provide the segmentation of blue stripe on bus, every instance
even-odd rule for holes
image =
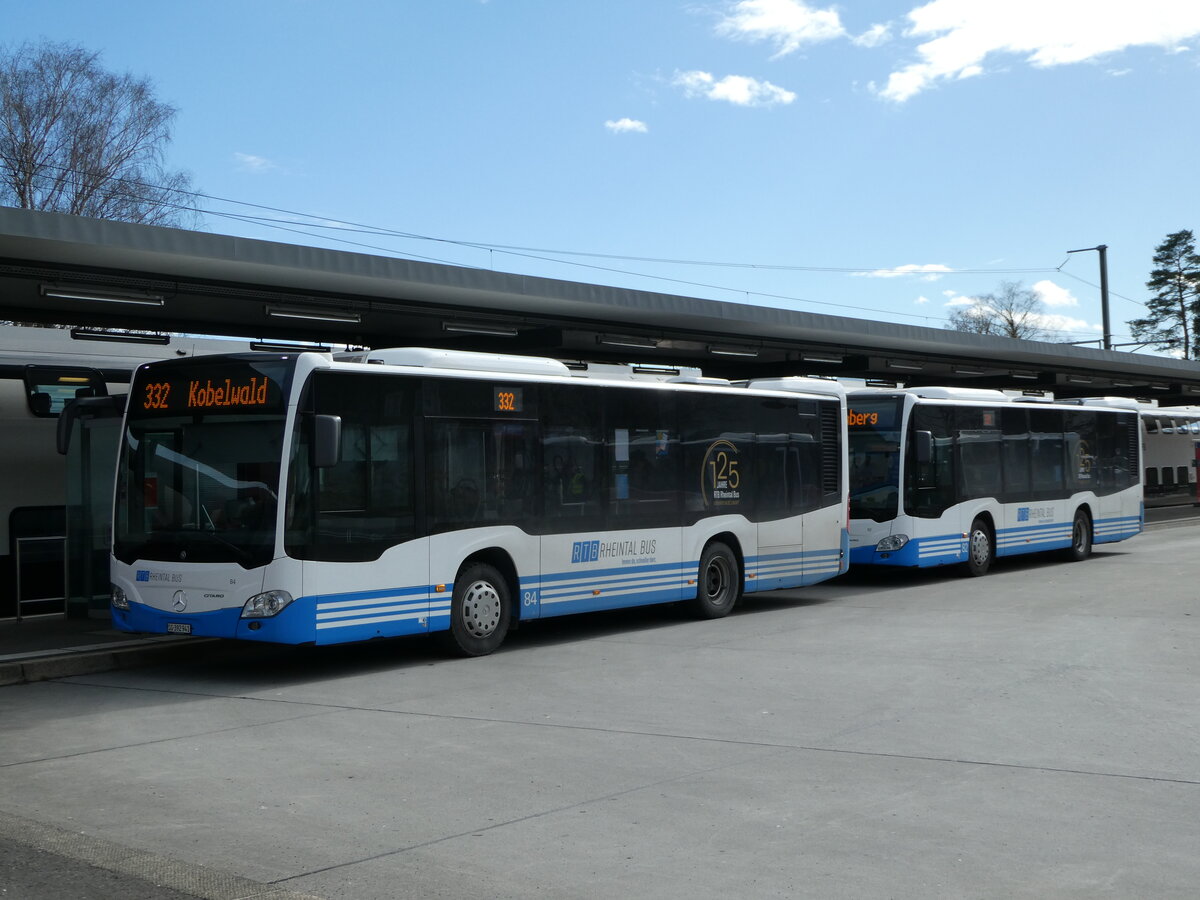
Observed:
[[[537,591],[541,614],[553,615],[676,601],[694,596],[700,560],[549,573],[520,578],[520,591]],[[311,595],[300,599],[313,610],[318,640],[336,631],[338,641],[380,636],[416,633],[449,627],[451,598],[445,591],[439,593],[432,584]],[[749,556],[745,561],[747,572],[756,576],[746,589],[758,591],[801,586],[834,576],[841,570],[841,548]]]
[[[967,557],[967,541],[962,532],[915,538],[898,551],[890,551],[886,555],[875,552],[874,547],[857,547],[852,553],[851,563],[925,567],[965,561]],[[1062,549],[1071,546],[1073,522],[1055,522],[996,529],[996,555],[1000,557]],[[1141,533],[1143,529],[1141,516],[1126,516],[1094,520],[1093,535],[1095,543],[1112,542]]]

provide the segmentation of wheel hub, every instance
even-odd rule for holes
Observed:
[[[462,604],[463,620],[467,630],[474,637],[485,638],[491,635],[500,624],[501,604],[499,595],[493,585],[485,581],[477,581],[469,586],[465,593]]]

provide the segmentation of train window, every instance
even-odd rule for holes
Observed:
[[[57,418],[67,403],[78,398],[107,396],[107,389],[101,373],[95,369],[67,367],[30,365],[25,367],[24,378],[28,408],[34,416],[42,418]]]

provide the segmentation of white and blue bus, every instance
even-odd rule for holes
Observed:
[[[571,613],[681,601],[705,619],[726,615],[744,593],[805,585],[837,576],[848,567],[845,391],[833,382],[794,377],[734,386],[695,375],[647,379],[583,376],[556,360],[420,349],[371,351],[354,363],[318,353],[236,355],[155,363],[137,370],[128,403],[118,466],[111,569],[113,623],[126,631],[204,635],[296,644],[326,644],[443,631],[452,649],[472,656],[492,652],[520,622]]]
[[[1144,519],[1140,473],[1140,443],[1137,402],[1117,398],[1053,403],[1012,398],[1000,391],[926,387],[895,390],[867,389],[848,392],[851,564],[926,567],[961,563],[970,575],[985,575],[996,557],[1060,549],[1072,560],[1087,558],[1094,544],[1124,540],[1142,532]]]

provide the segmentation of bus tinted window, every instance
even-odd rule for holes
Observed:
[[[606,397],[606,440],[609,469],[608,491],[610,515],[617,516],[634,526],[668,525],[677,519],[680,506],[680,460],[675,394],[653,390],[625,390],[610,391]]]
[[[550,386],[543,389],[543,424],[542,475],[545,515],[547,519],[568,519],[559,525],[550,526],[573,529],[600,526],[605,502],[604,487],[605,476],[603,431],[598,400],[600,395],[596,389],[582,386]]]
[[[1016,408],[1006,408],[1001,411],[1001,453],[1003,492],[1005,501],[1018,501],[1028,496],[1031,487],[1029,423],[1027,410]]]
[[[960,457],[961,485],[961,499],[992,497],[999,498],[1002,493],[1001,447],[1002,443],[999,410],[969,407],[957,410],[956,426]]]
[[[412,379],[354,374],[318,372],[314,375],[301,406],[308,414],[299,424],[290,467],[288,501],[285,523],[288,554],[306,559],[373,560],[389,547],[416,535],[413,459],[413,419],[417,382]],[[310,467],[313,413],[341,416],[341,450],[339,463],[323,470]]]
[[[710,394],[685,394],[680,397],[680,419],[684,452],[684,470],[690,477],[683,478],[683,500],[685,508],[691,515],[698,516],[738,512],[752,519],[759,480],[755,465],[754,421],[758,401],[753,398],[714,396]],[[773,482],[771,490],[778,492],[781,482]]]
[[[927,405],[917,405],[913,411],[909,433],[909,446],[905,479],[905,512],[920,517],[937,517],[956,502],[954,452],[954,409],[950,407]],[[932,451],[929,461],[919,461],[915,449],[918,432],[929,432]]]
[[[533,423],[517,421],[430,419],[428,423],[426,485],[429,510],[429,531],[433,533],[490,524],[524,524],[536,511],[536,491],[534,463],[535,427]]]
[[[1065,484],[1063,413],[1058,410],[1047,410],[1035,409],[1030,411],[1032,488],[1034,498],[1052,499],[1061,495]]]

